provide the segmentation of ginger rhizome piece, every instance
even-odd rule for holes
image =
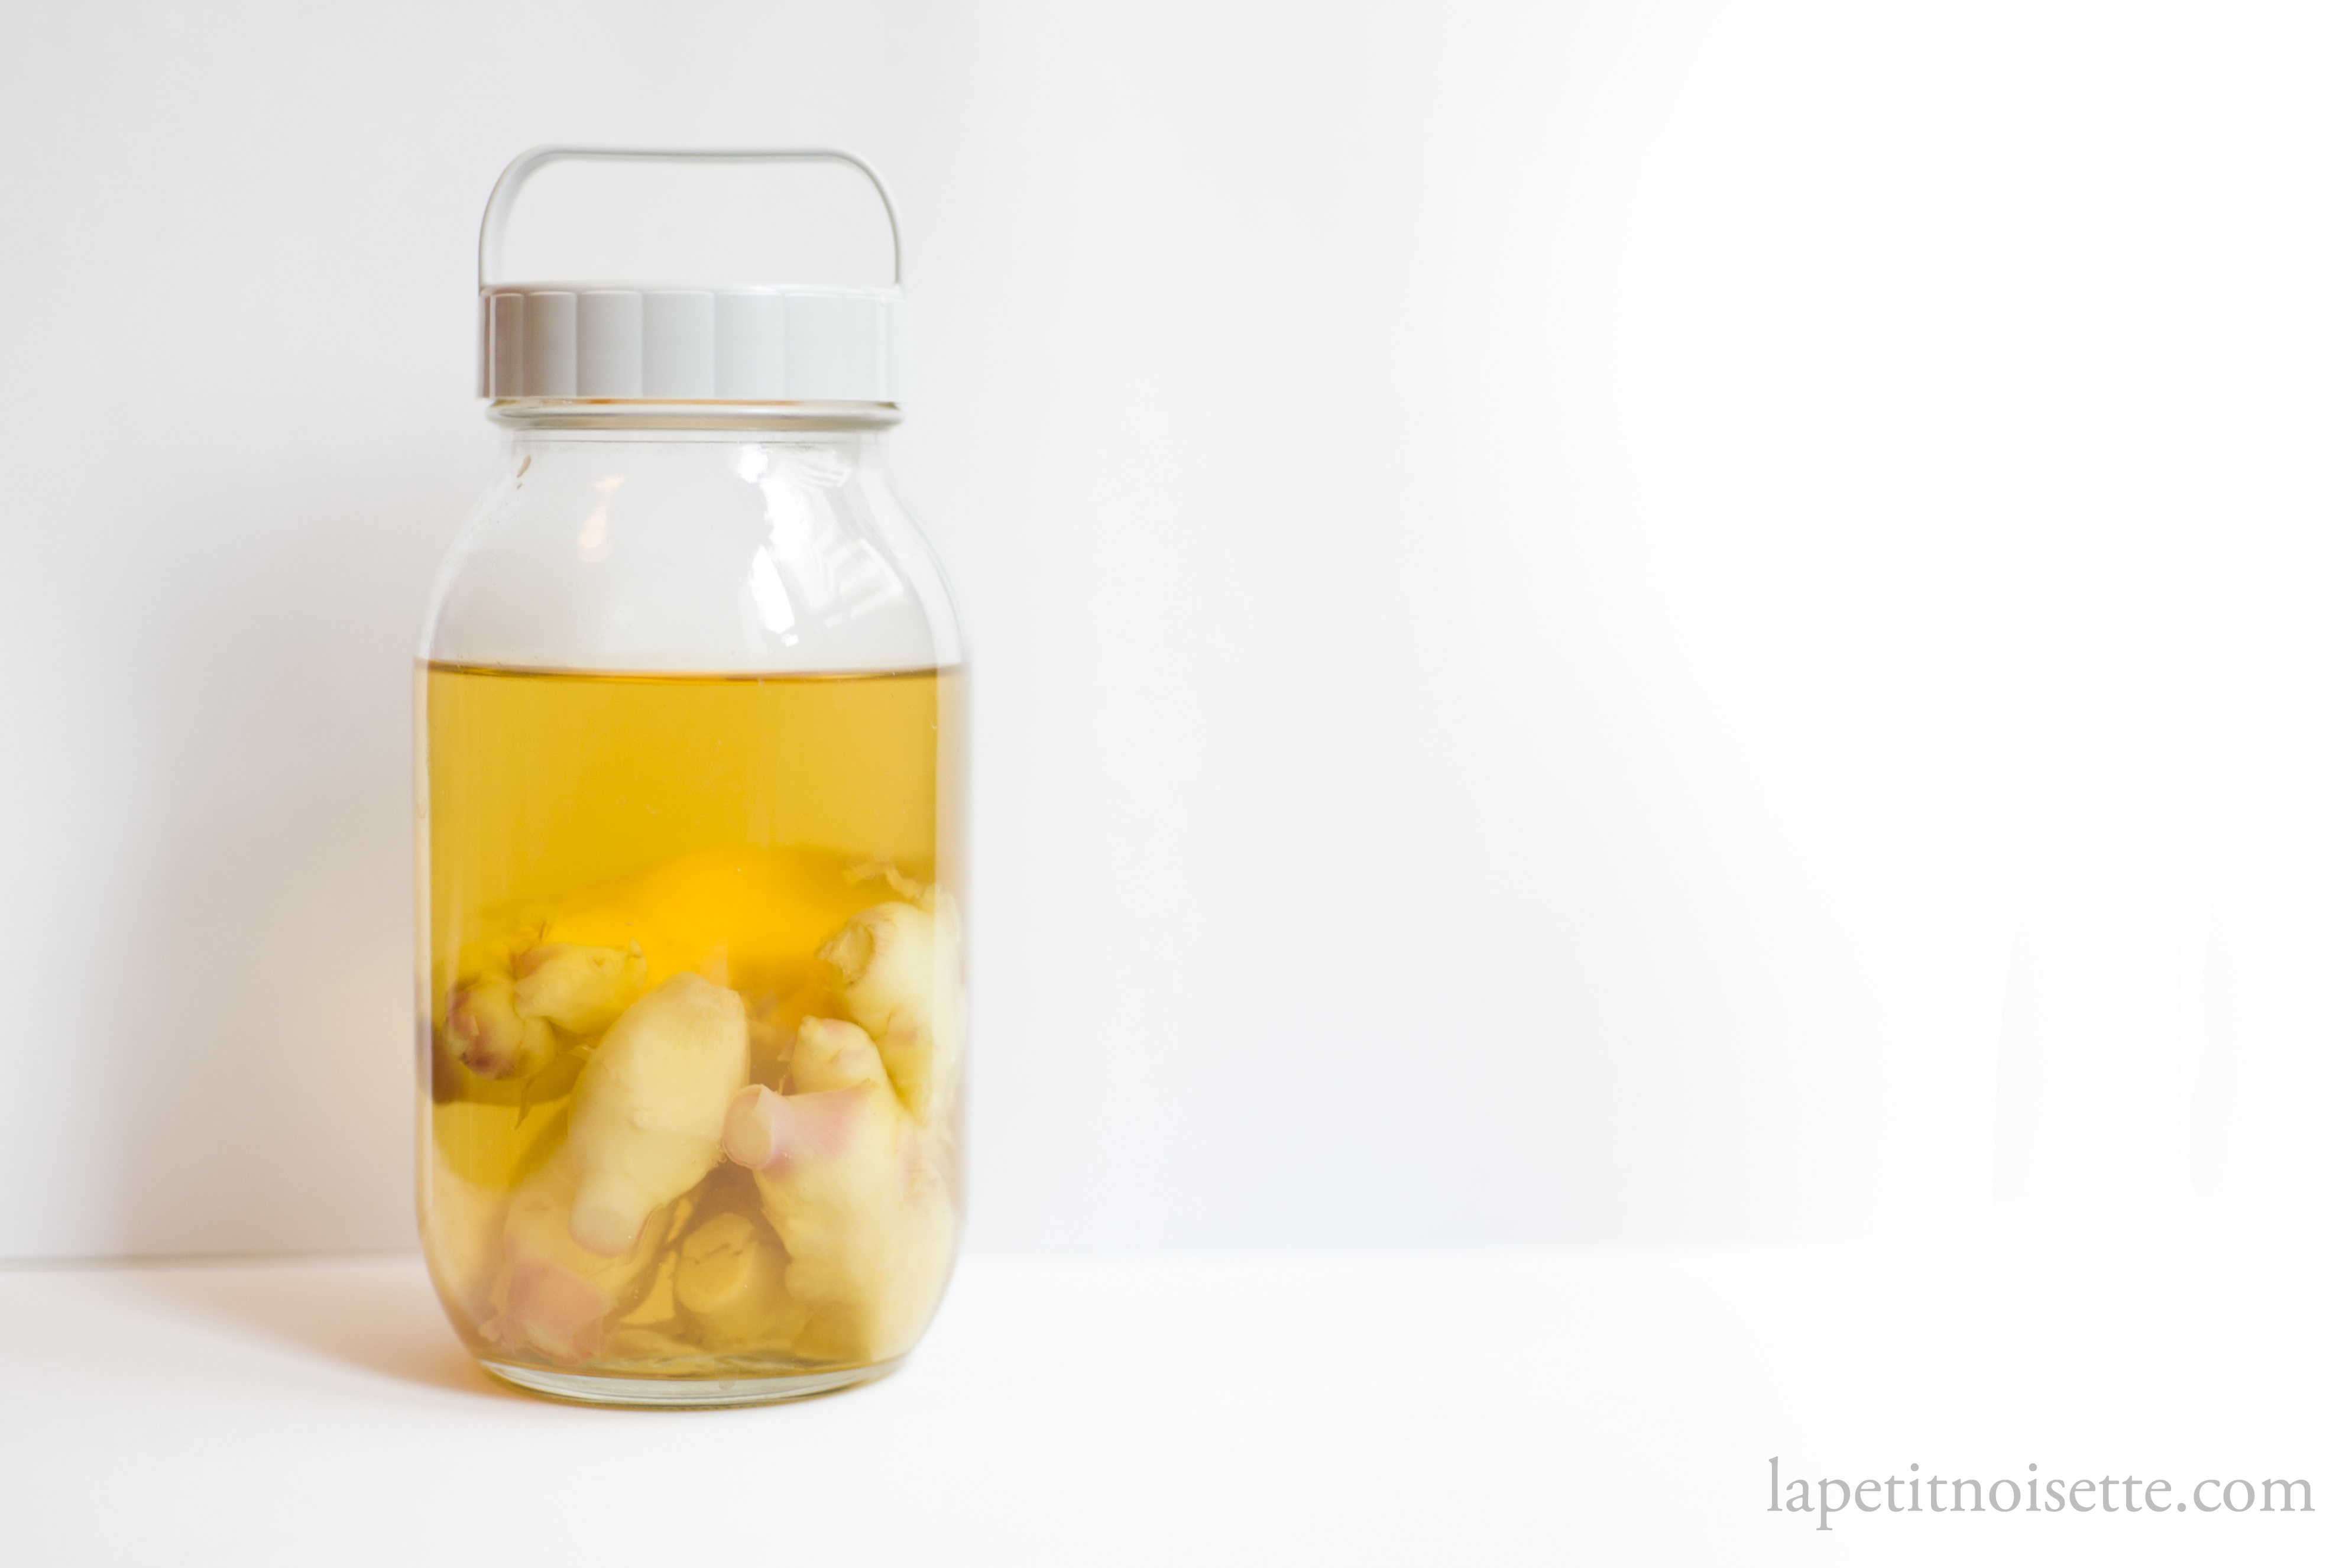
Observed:
[[[593,1035],[609,1026],[642,991],[647,968],[640,950],[560,942],[541,944],[467,980],[451,995],[445,1031],[453,1054],[475,1076],[493,1079],[534,1078],[547,1068],[561,1045],[557,1030],[572,1036]]]
[[[511,1194],[508,1189],[486,1187],[457,1174],[441,1148],[428,1142],[423,1152],[419,1175],[430,1223],[423,1227],[424,1252],[431,1276],[467,1322],[478,1322],[490,1313],[490,1294],[501,1268],[503,1226]]]
[[[504,1260],[491,1297],[493,1314],[480,1331],[491,1342],[567,1364],[593,1359],[604,1346],[606,1320],[627,1300],[656,1260],[665,1236],[662,1225],[645,1225],[623,1256],[602,1255],[583,1247],[572,1236],[572,1219],[582,1183],[569,1142],[519,1187],[506,1213],[503,1238]]]
[[[541,1018],[573,1035],[595,1034],[606,1028],[636,999],[644,987],[647,965],[644,953],[633,943],[628,951],[562,942],[542,944],[520,954],[515,962],[514,1009],[524,1019]]]
[[[946,1099],[959,1064],[962,1023],[960,933],[952,902],[935,895],[932,908],[898,901],[878,904],[857,914],[819,949],[818,957],[838,975],[840,996],[849,1016],[869,1035],[901,1100],[919,1122],[929,1125]]]
[[[796,849],[765,855],[701,851],[543,905],[497,910],[488,933],[451,956],[436,1051],[425,1184],[428,1258],[451,1310],[498,1356],[578,1368],[808,1367],[886,1362],[912,1347],[943,1291],[959,1225],[953,1177],[964,1016],[960,924],[947,894],[876,865]]]
[[[718,1345],[739,1347],[764,1344],[787,1352],[808,1315],[785,1291],[786,1257],[765,1226],[746,1215],[730,1212],[718,1215],[688,1232],[680,1244],[674,1284],[677,1304],[695,1318],[703,1338]]]
[[[638,1242],[647,1215],[694,1188],[720,1159],[720,1137],[729,1100],[748,1079],[749,1033],[743,1001],[736,993],[694,974],[677,974],[631,1005],[608,1030],[576,1084],[566,1148],[578,1170],[579,1188],[570,1216],[571,1235],[586,1250],[608,1258],[627,1254]]]
[[[476,977],[453,994],[447,1015],[447,1035],[456,1056],[471,1071],[484,1078],[531,1077],[546,1066],[558,1045],[552,1028],[544,1017],[523,1017],[517,1009],[515,984],[508,975],[493,973]]]
[[[524,1177],[541,1164],[562,1138],[562,1107],[545,1102],[521,1110],[507,1103],[457,1100],[433,1105],[419,1167],[431,1221],[423,1230],[428,1265],[446,1294],[458,1303],[467,1321],[477,1323],[490,1313],[490,1294],[504,1262],[504,1224],[512,1194]]]
[[[737,1093],[728,1109],[724,1136],[729,1158],[754,1172],[764,1215],[784,1245],[784,1291],[811,1316],[798,1349],[812,1359],[872,1361],[901,1354],[919,1336],[938,1302],[954,1246],[955,1215],[941,1165],[944,1140],[919,1122],[897,1094],[874,1039],[855,1022],[811,1017],[803,1021],[791,1058],[792,1096],[752,1085]]]

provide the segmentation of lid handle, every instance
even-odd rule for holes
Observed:
[[[871,183],[882,203],[891,231],[893,248],[893,287],[903,285],[903,248],[896,211],[883,181],[872,167],[850,153],[831,149],[698,149],[667,150],[584,146],[544,145],[527,150],[509,164],[494,186],[485,211],[478,251],[478,289],[488,286],[492,274],[500,272],[506,226],[512,205],[530,176],[548,164],[559,162],[661,162],[718,163],[835,163],[854,168]]]

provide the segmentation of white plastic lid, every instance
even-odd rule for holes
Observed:
[[[644,400],[896,403],[904,258],[895,210],[877,174],[863,161],[845,152],[820,149],[663,151],[542,145],[521,154],[501,174],[485,211],[478,256],[480,363],[477,395],[498,399],[534,397]],[[616,281],[497,281],[508,216],[525,182],[542,166],[560,161],[831,162],[854,167],[875,185],[892,227],[893,280],[888,288],[790,284]]]

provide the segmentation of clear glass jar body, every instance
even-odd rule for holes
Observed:
[[[702,1405],[788,1398],[874,1377],[898,1363],[925,1329],[950,1272],[963,1211],[965,673],[960,633],[938,563],[890,489],[882,445],[894,411],[877,405],[618,405],[524,400],[493,407],[509,435],[500,467],[446,559],[425,622],[417,692],[421,1236],[436,1289],[467,1347],[497,1375],[545,1393],[601,1402]]]

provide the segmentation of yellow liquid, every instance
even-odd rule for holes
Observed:
[[[870,1364],[902,1354],[937,1299],[961,1202],[959,1077],[964,694],[961,672],[767,678],[578,675],[428,665],[420,673],[420,1028],[426,1083],[420,1149],[420,1215],[428,1261],[450,1319],[476,1353],[495,1362],[649,1377],[727,1377]],[[693,976],[740,997],[749,1084],[792,1095],[817,1085],[792,1081],[804,1019],[852,1021],[860,1010],[826,944],[858,920],[915,921],[941,941],[937,998],[946,1038],[936,1091],[882,1084],[866,1114],[896,1183],[887,1189],[805,1161],[771,1180],[722,1155],[681,1194],[669,1153],[642,1231],[621,1256],[581,1250],[572,1172],[602,1159],[628,1177],[632,1155],[569,1137],[576,1089],[598,1080],[588,1066],[676,976]],[[531,992],[533,968],[567,953],[618,987],[604,1014],[553,1006]],[[715,1110],[708,1093],[684,1111],[699,1139]],[[646,1110],[619,1118],[630,1127],[674,1114]],[[887,1057],[887,1019],[866,1017]]]

